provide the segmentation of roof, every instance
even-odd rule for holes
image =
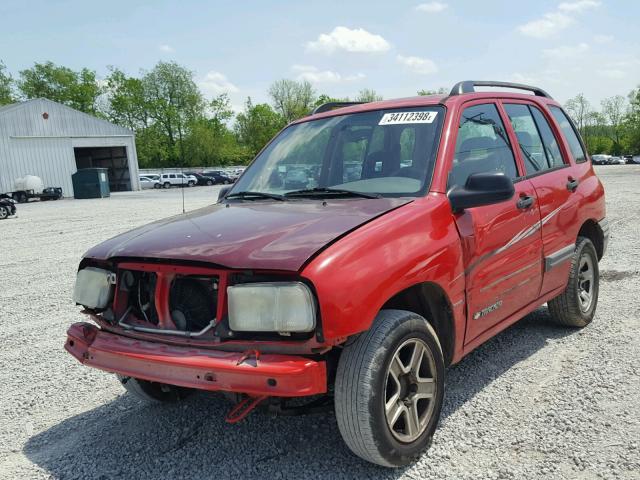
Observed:
[[[72,108],[63,104],[44,98],[37,98],[0,107],[0,118],[10,114],[18,114],[22,112],[27,115],[32,114],[27,110],[33,110],[33,113],[42,111],[50,113],[54,112],[58,112],[67,119],[73,117],[82,121],[85,125],[90,124],[98,130],[105,129],[105,136],[112,135],[134,135],[134,132],[126,128],[89,114]]]

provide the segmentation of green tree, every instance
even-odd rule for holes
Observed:
[[[110,121],[135,131],[148,127],[150,123],[150,118],[149,109],[146,100],[143,83],[141,79],[127,76],[123,71],[113,67],[109,67],[109,74],[105,80],[105,92],[107,96],[108,102],[105,114]]]
[[[380,101],[384,98],[374,90],[365,88],[360,91],[358,95],[355,99],[356,102],[371,102]]]
[[[153,123],[163,130],[166,136],[166,141],[169,158],[174,164],[187,165],[184,150],[184,140],[188,132],[189,125],[204,117],[205,105],[202,95],[193,79],[193,73],[174,62],[159,62],[153,69],[145,74],[141,79],[144,96],[144,102],[148,110],[149,117]]]
[[[13,79],[10,74],[6,71],[6,67],[4,63],[0,60],[0,105],[4,105],[14,103],[16,100],[13,94]]]
[[[448,90],[444,87],[440,87],[437,89],[432,90],[430,89],[421,89],[416,93],[420,96],[439,95],[447,94]]]
[[[583,93],[580,93],[567,101],[565,105],[565,108],[576,124],[582,136],[586,136],[585,128],[589,125],[589,120],[593,110],[590,104]]]
[[[285,119],[279,113],[275,111],[267,104],[260,104],[254,105],[249,97],[248,98],[243,112],[239,113],[236,118],[236,122],[234,128],[240,144],[246,147],[253,157],[264,147],[264,146],[286,123]]]
[[[300,82],[288,79],[283,79],[275,82],[269,88],[268,93],[272,100],[275,111],[279,113],[288,123],[309,114],[316,101],[316,93],[313,87],[308,81],[304,80]]]
[[[640,87],[630,92],[628,97],[630,106],[624,122],[624,129],[627,140],[627,144],[628,152],[634,154],[640,154]]]
[[[627,107],[626,100],[623,96],[618,95],[603,99],[601,103],[602,114],[609,127],[610,137],[613,143],[611,153],[617,155],[625,153],[625,148],[623,145],[623,139],[624,125]]]
[[[26,99],[45,98],[58,102],[87,113],[98,114],[98,99],[101,93],[101,89],[96,80],[95,72],[85,68],[77,72],[63,66],[59,66],[49,61],[45,63],[35,63],[33,67],[20,71],[20,78],[17,83],[19,91]]]

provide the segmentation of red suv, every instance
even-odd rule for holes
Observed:
[[[407,465],[429,446],[443,405],[445,367],[460,361],[469,352],[547,301],[552,319],[565,326],[586,327],[594,317],[598,295],[598,262],[606,250],[608,235],[603,187],[593,170],[576,128],[557,102],[539,88],[500,82],[459,82],[449,94],[360,104],[327,104],[285,128],[260,153],[237,182],[216,205],[151,224],[120,235],[89,250],[79,265],[74,298],[93,322],[71,325],[65,348],[83,364],[115,373],[129,391],[149,400],[174,401],[194,389],[222,391],[239,400],[228,419],[236,422],[260,402],[291,412],[332,404],[345,444],[363,459],[385,466]],[[506,87],[531,93],[477,92],[476,86]],[[309,397],[292,403],[290,397]]]

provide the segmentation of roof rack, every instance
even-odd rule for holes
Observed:
[[[345,107],[362,104],[367,102],[355,102],[345,101],[343,102],[330,102],[322,104],[316,107],[311,113],[312,115],[329,111]]]
[[[531,91],[537,96],[539,96],[551,99],[552,97],[546,92],[540,88],[523,84],[509,82],[495,81],[476,81],[468,80],[456,83],[451,90],[449,95],[452,96],[475,92],[475,87],[481,86],[486,87],[500,87],[517,89]]]

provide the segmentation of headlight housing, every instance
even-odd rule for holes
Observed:
[[[315,327],[316,309],[313,295],[308,286],[300,282],[263,282],[236,285],[227,287],[229,318],[229,325],[231,330],[240,331],[265,332],[277,332],[283,334],[303,332],[311,332]]]
[[[78,304],[93,309],[103,309],[107,307],[113,296],[113,292],[115,283],[115,273],[110,271],[94,267],[88,267],[78,271],[74,291],[74,301]]]

